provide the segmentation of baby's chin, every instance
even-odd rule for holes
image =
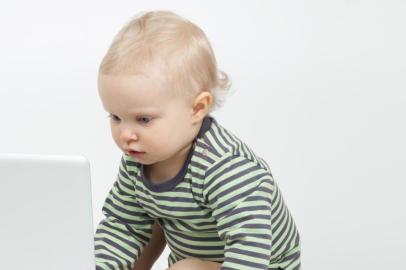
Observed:
[[[157,161],[154,161],[148,160],[145,158],[140,157],[138,156],[139,157],[132,155],[131,155],[128,153],[123,153],[126,155],[131,159],[138,163],[143,165],[146,166],[152,165],[157,163]]]

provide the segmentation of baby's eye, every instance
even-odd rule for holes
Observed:
[[[148,124],[152,119],[152,117],[139,117],[138,120],[140,122],[143,124]]]
[[[120,118],[115,115],[111,114],[107,117],[111,118],[114,122],[116,122],[120,121]]]

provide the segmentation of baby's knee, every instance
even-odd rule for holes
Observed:
[[[192,268],[197,263],[197,259],[193,258],[188,258],[181,260],[177,262],[168,269],[169,270],[188,270]]]
[[[195,258],[187,258],[177,262],[173,265],[167,270],[216,270],[220,269],[220,264],[212,262],[202,260]]]

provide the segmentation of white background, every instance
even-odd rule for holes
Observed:
[[[119,163],[120,153],[110,137],[108,121],[98,98],[96,80],[98,66],[114,35],[132,16],[142,10],[169,9],[193,21],[205,31],[214,48],[219,67],[228,73],[233,81],[232,92],[223,108],[214,114],[218,121],[241,138],[259,155],[268,161],[302,235],[303,269],[406,269],[405,257],[406,247],[405,174],[406,56],[406,5],[404,1],[359,1],[353,0],[321,1],[141,1],[25,1],[0,2],[0,100],[0,152],[30,153],[83,154],[91,161],[95,227],[102,217],[101,209],[103,201],[115,178]],[[153,269],[160,270],[166,266],[167,248]]]

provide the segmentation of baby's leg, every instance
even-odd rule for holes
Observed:
[[[161,228],[157,220],[156,219],[152,229],[152,236],[149,243],[145,246],[133,269],[134,270],[150,270],[163,251],[166,245],[165,237]]]
[[[202,260],[195,258],[186,258],[176,263],[166,270],[218,270],[221,268],[221,264],[215,262]]]

